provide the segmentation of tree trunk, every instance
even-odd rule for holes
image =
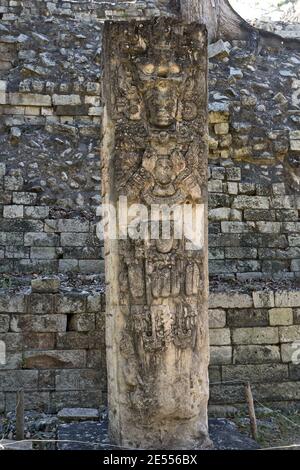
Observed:
[[[227,0],[181,0],[181,15],[188,21],[197,21],[206,24],[210,41],[215,41],[221,37],[225,39],[245,39],[249,31],[252,27],[241,17],[238,14],[231,6]]]
[[[283,46],[293,50],[300,50],[300,40],[284,38],[276,34],[256,28],[243,19],[233,8],[230,4],[228,0],[170,0],[173,6],[179,2],[181,15],[187,22],[197,21],[206,24],[208,32],[208,38],[209,42],[213,42],[219,39],[230,40],[247,40],[251,46],[259,50],[264,46],[268,47],[279,48]]]

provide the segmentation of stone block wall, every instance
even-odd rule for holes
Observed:
[[[210,271],[211,278],[216,277],[230,279],[235,279],[242,282],[251,280],[284,279],[298,282],[300,274],[300,240],[299,236],[300,224],[299,220],[300,196],[287,191],[282,165],[277,165],[276,169],[267,167],[260,174],[255,166],[250,164],[241,166],[210,166],[211,177],[209,184],[210,195],[209,204],[210,233],[209,237]],[[272,176],[276,170],[276,177]]]
[[[118,3],[81,1],[27,2],[1,0],[0,65],[0,254],[2,273],[103,272],[102,246],[96,236],[96,211],[101,202],[101,175],[99,154],[102,109],[101,88],[101,34],[104,17],[119,18],[159,14],[154,2]],[[299,279],[299,198],[300,178],[297,174],[297,163],[300,157],[299,142],[299,72],[300,56],[283,51],[257,56],[244,49],[243,43],[237,42],[210,59],[210,228],[210,272],[212,277],[233,278],[239,280],[275,278]],[[164,1],[158,6],[164,10]]]
[[[299,407],[300,391],[300,322],[299,317],[300,291],[288,290],[268,290],[260,291],[256,290],[251,293],[231,292],[220,292],[212,293],[210,297],[210,309],[209,313],[210,323],[211,363],[210,370],[210,398],[211,412],[232,406],[239,407],[245,403],[244,383],[249,381],[252,387],[254,399],[263,404],[268,403],[272,407],[284,407],[293,404]]]
[[[209,60],[210,101],[209,240],[211,288],[211,402],[213,406],[243,402],[242,385],[226,383],[235,380],[251,380],[257,400],[282,403],[299,401],[299,366],[291,361],[294,342],[300,341],[299,322],[300,225],[299,218],[300,100],[299,54],[288,51],[264,51],[258,56],[250,53],[242,42],[234,42]],[[15,276],[31,276],[35,273],[103,273],[102,246],[96,235],[96,211],[101,202],[101,162],[99,155],[102,110],[101,87],[101,35],[104,18],[142,18],[163,12],[168,2],[142,1],[134,3],[69,0],[36,1],[0,0],[0,287],[9,284]],[[9,363],[0,367],[0,409],[13,409],[16,389],[20,383],[26,385],[27,407],[59,408],[67,404],[95,406],[105,401],[105,375],[102,327],[98,330],[99,310],[90,310],[89,297],[92,291],[80,286],[72,296],[83,298],[78,312],[59,311],[61,303],[71,295],[70,291],[38,294],[30,291],[2,290],[0,294],[0,339],[7,343]],[[243,290],[247,284],[259,292],[269,285],[274,301],[262,306],[256,303],[255,294],[232,294],[231,288]],[[291,289],[280,299],[278,289]],[[222,305],[213,300],[222,296]],[[221,287],[224,293],[213,293]],[[104,314],[102,302],[100,316]]]
[[[26,409],[37,409],[55,412],[64,406],[97,407],[106,403],[106,377],[104,321],[105,301],[104,295],[89,288],[84,291],[63,288],[55,292],[35,281],[32,289],[6,290],[0,292],[0,340],[6,344],[6,363],[0,366],[0,411],[9,411],[15,407],[16,391],[21,387],[25,389]],[[274,407],[291,405],[300,406],[300,291],[275,291],[271,290],[247,292],[229,291],[225,292],[212,292],[210,296],[210,341],[211,345],[210,386],[210,408],[212,412],[244,406],[245,402],[243,383],[250,380],[255,400]]]
[[[16,392],[20,387],[24,389],[26,408],[55,412],[65,406],[84,406],[97,407],[106,401],[106,382],[104,316],[104,296],[99,292],[77,291],[66,289],[47,291],[48,286],[38,289],[0,290],[0,347],[6,345],[6,359],[0,364],[0,412],[14,409],[16,401]]]

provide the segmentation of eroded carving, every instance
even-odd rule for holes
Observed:
[[[116,376],[112,381],[110,397],[112,434],[118,442],[135,444],[166,447],[200,445],[207,439],[207,418],[206,413],[208,394],[207,373],[208,357],[207,292],[207,247],[203,245],[197,249],[187,248],[187,239],[184,233],[178,239],[175,228],[177,218],[173,215],[169,237],[156,239],[150,235],[141,239],[122,239],[113,246],[106,240],[108,256],[106,262],[119,272],[115,277],[112,269],[108,270],[109,298],[107,308],[108,312],[108,362],[116,364],[111,351],[116,351],[118,364]],[[108,182],[108,191],[104,191],[106,199],[116,201],[119,196],[126,196],[130,204],[143,203],[148,210],[155,205],[164,205],[168,208],[189,204],[193,211],[197,204],[206,206],[207,190],[206,184],[207,162],[207,78],[206,33],[200,25],[184,25],[175,20],[161,19],[150,22],[109,24],[106,33],[106,103],[110,123],[105,123],[107,132],[113,132],[114,147],[103,160]],[[116,349],[109,344],[117,341]]]

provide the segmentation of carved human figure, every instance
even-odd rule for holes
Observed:
[[[207,411],[208,391],[207,248],[186,249],[186,237],[175,233],[176,216],[171,216],[171,229],[168,237],[151,235],[143,239],[105,240],[107,283],[107,345],[110,435],[117,445],[148,448],[194,448],[208,445]],[[104,48],[105,60],[104,95],[106,103],[104,115],[104,136],[102,148],[104,167],[103,187],[104,201],[116,203],[119,196],[127,196],[129,204],[143,204],[149,210],[155,205],[171,208],[187,204],[194,212],[197,204],[206,205],[207,187],[207,76],[206,37],[203,27],[197,24],[186,25],[177,20],[163,18],[148,22],[126,23],[122,22],[106,25]],[[204,219],[204,235],[207,227]],[[157,224],[157,216],[152,217]]]

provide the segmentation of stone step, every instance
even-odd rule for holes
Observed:
[[[63,409],[59,411],[57,416],[60,420],[65,422],[80,421],[98,421],[99,419],[99,412],[97,409],[89,408],[63,408]]]

